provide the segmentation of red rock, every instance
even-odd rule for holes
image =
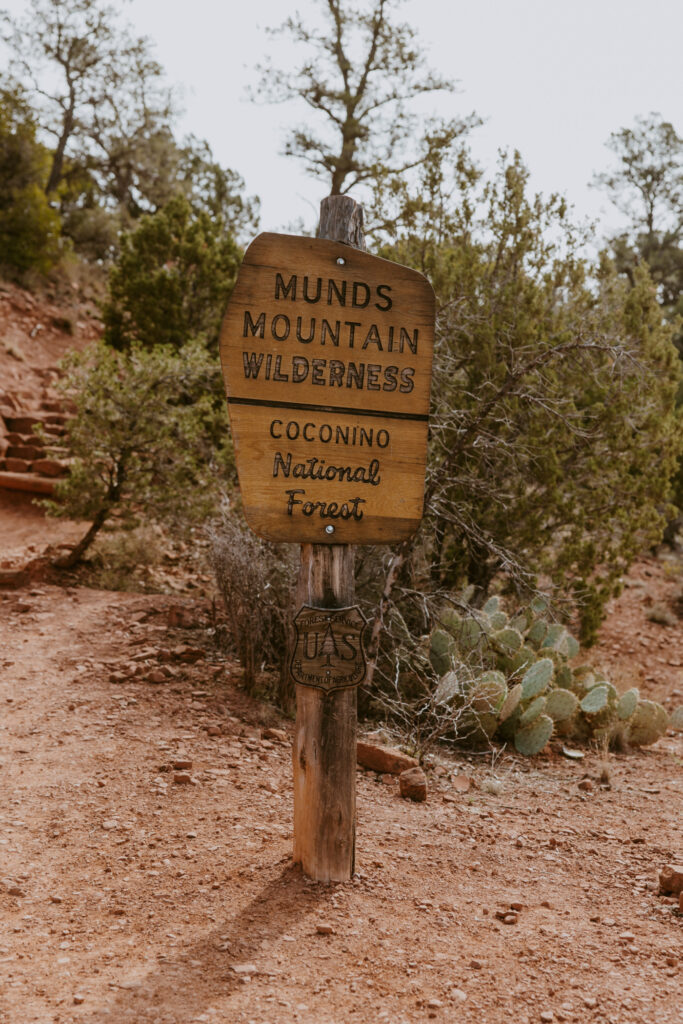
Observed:
[[[217,737],[222,735],[222,730],[220,726],[214,725],[207,725],[206,731],[209,736]]]
[[[593,791],[594,787],[593,783],[591,779],[583,779],[578,783],[578,788],[583,791],[589,792]]]
[[[177,758],[172,761],[172,765],[174,769],[180,771],[187,770],[191,770],[193,766],[193,763],[191,759],[183,758]]]
[[[44,455],[44,449],[34,446],[21,444],[17,445],[10,444],[5,453],[7,458],[21,459],[30,462],[34,460],[39,459]]]
[[[288,742],[288,734],[284,729],[272,728],[267,728],[262,731],[262,738],[270,740],[276,740],[282,742]]]
[[[167,677],[164,671],[160,668],[156,668],[151,671],[146,677],[148,682],[154,684],[159,684],[165,682]]]
[[[316,923],[316,933],[323,935],[330,935],[334,934],[334,929],[333,924],[324,922]]]
[[[24,459],[7,457],[5,460],[5,469],[11,473],[24,473],[29,472],[32,464]]]
[[[36,460],[33,464],[33,471],[45,476],[52,477],[56,477],[64,475],[68,472],[68,466],[56,460],[45,458]]]
[[[416,802],[424,802],[427,798],[427,780],[425,775],[421,768],[417,767],[413,767],[402,772],[399,776],[399,782],[400,794],[403,798],[412,800]]]
[[[176,784],[183,785],[192,784],[192,778],[190,774],[186,772],[175,772],[173,776],[173,782]]]
[[[679,864],[675,865],[667,865],[660,870],[659,877],[659,890],[660,894],[668,894],[676,896],[683,893],[683,865]]]
[[[377,772],[397,775],[410,769],[417,767],[419,763],[416,759],[405,754],[398,750],[377,744],[359,740],[357,744],[357,763],[364,767]]]

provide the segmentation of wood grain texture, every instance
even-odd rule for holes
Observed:
[[[434,293],[421,274],[352,247],[362,239],[362,218],[350,197],[329,197],[340,202],[322,210],[321,227],[335,239],[262,234],[249,246],[223,323],[220,347],[246,521],[258,534],[271,540],[317,543],[391,543],[406,539],[415,531],[422,515],[434,326]]]
[[[309,877],[322,882],[343,881],[353,877],[355,859],[357,689],[353,688],[329,693],[296,684],[297,709],[293,750],[294,830],[293,858]],[[304,543],[302,548],[295,600],[296,609],[306,605],[333,609],[352,606],[355,600],[354,549],[351,545]],[[336,240],[363,245],[361,207],[347,197],[329,197],[321,203],[321,232],[331,232]]]

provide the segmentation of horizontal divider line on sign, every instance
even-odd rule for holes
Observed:
[[[406,412],[334,406],[250,398],[228,396],[227,400],[229,404],[234,404],[289,409],[347,415],[369,416],[383,418],[428,422],[429,418],[428,414],[422,414]]]

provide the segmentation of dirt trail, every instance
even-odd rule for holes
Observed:
[[[494,766],[478,757],[433,763],[427,804],[408,804],[371,772],[358,774],[358,876],[349,884],[327,887],[310,884],[291,865],[291,771],[289,742],[262,739],[260,725],[282,725],[233,685],[231,667],[198,650],[206,640],[199,611],[188,603],[190,630],[167,627],[170,598],[61,589],[45,585],[0,595],[0,980],[1,1024],[252,1022],[259,1024],[401,1022],[607,1021],[616,1024],[671,1024],[683,1021],[683,921],[672,901],[656,894],[657,871],[664,863],[683,860],[683,736],[668,735],[649,751],[609,757],[610,788],[599,785],[600,759],[589,753],[580,765],[555,755],[530,761],[503,754]],[[173,672],[158,686],[132,674],[138,665]],[[450,777],[454,771],[473,780],[469,792],[458,795]],[[495,916],[518,905],[508,925]],[[585,773],[592,779],[590,792],[577,788]],[[111,683],[110,674],[120,670],[125,682]],[[318,934],[318,924],[331,925],[331,934]],[[192,769],[172,770],[186,758]]]

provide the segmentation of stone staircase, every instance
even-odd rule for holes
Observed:
[[[58,375],[55,369],[36,370],[38,383],[35,390],[18,389],[11,392],[0,387],[0,489],[20,491],[50,496],[54,493],[55,481],[69,472],[67,451],[60,443],[72,412],[51,386]],[[45,435],[44,443],[34,432],[33,427],[41,424]]]

